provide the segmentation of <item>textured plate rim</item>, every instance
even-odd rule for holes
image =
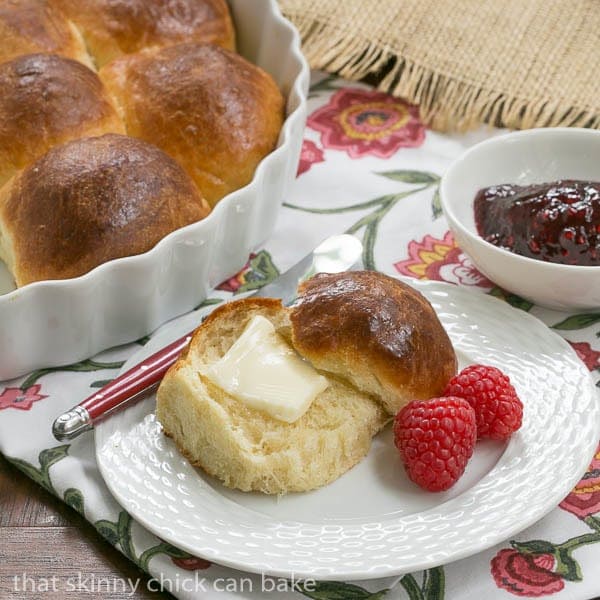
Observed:
[[[322,575],[314,571],[324,568],[319,565],[307,570],[275,567],[259,568],[239,560],[229,559],[219,552],[204,548],[201,554],[193,544],[185,543],[166,535],[153,521],[142,516],[112,483],[110,467],[104,463],[102,448],[115,430],[119,415],[98,425],[95,434],[95,453],[100,472],[108,488],[115,498],[140,524],[163,539],[193,554],[199,554],[217,564],[251,573],[265,574],[272,576],[316,579],[363,580],[382,578],[435,567],[462,559],[484,551],[532,525],[558,506],[559,502],[570,492],[586,470],[598,444],[597,435],[590,439],[587,447],[577,449],[580,459],[579,468],[571,473],[569,477],[553,487],[553,493],[544,496],[544,501],[524,517],[520,514],[516,516],[511,525],[503,529],[502,533],[491,537],[482,535],[477,542],[437,558],[419,559],[397,568],[392,566],[367,570],[363,568],[337,569]],[[597,391],[591,376],[567,342],[533,315],[516,309],[496,298],[483,294],[477,294],[449,284],[427,281],[405,280],[426,295],[433,304],[432,296],[441,295],[456,299],[465,294],[472,298],[477,295],[484,304],[489,303],[490,309],[508,315],[518,314],[523,321],[548,336],[563,349],[566,355],[571,357],[581,374],[580,383],[589,385],[589,395],[593,401]],[[394,522],[401,524],[416,518],[426,522],[429,515],[434,511],[449,510],[463,498],[477,489],[485,478],[496,470],[505,459],[514,441],[510,440],[497,464],[481,480],[461,494],[428,510],[399,517]],[[587,421],[587,433],[600,431],[600,404],[593,402]],[[128,368],[145,349],[141,349],[126,362],[123,369]],[[314,528],[314,523],[301,522],[306,526]],[[278,523],[290,524],[290,521],[273,520]]]

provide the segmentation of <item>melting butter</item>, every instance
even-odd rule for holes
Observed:
[[[242,334],[222,358],[204,371],[205,375],[216,385],[238,400],[253,408],[264,411],[275,418],[290,423],[296,421],[306,412],[317,395],[326,389],[328,385],[327,380],[297,354],[277,332],[269,320],[261,316],[254,316]]]

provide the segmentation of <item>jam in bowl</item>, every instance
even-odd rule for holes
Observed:
[[[537,305],[562,310],[600,311],[600,130],[572,128],[546,128],[514,132],[496,136],[474,145],[462,153],[443,174],[440,184],[440,199],[442,208],[457,245],[469,256],[476,268],[497,286]]]
[[[479,190],[474,201],[474,214],[477,231],[486,241],[520,255],[531,258],[561,264],[587,266],[600,266],[600,182],[564,179],[548,183],[524,185],[505,184],[491,186]]]

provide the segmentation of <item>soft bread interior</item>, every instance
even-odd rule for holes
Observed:
[[[379,404],[369,396],[330,375],[328,388],[317,396],[306,413],[293,423],[286,423],[245,405],[229,395],[202,376],[201,371],[221,358],[241,334],[253,316],[260,314],[272,322],[280,334],[290,340],[290,327],[287,311],[279,301],[270,299],[250,299],[228,304],[214,312],[196,332],[187,353],[168,372],[158,391],[157,414],[166,434],[172,438],[182,453],[195,465],[221,480],[226,486],[248,491],[255,490],[270,494],[305,491],[322,486],[336,479],[363,458],[369,450],[372,438],[383,426],[389,418]]]

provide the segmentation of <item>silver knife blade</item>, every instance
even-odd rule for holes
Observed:
[[[249,296],[281,298],[283,303],[287,305],[295,299],[298,285],[302,281],[317,273],[323,272],[328,273],[335,273],[348,270],[357,263],[362,253],[363,247],[361,242],[354,236],[347,234],[342,234],[329,237],[320,244],[310,253],[288,270],[273,281],[259,289],[255,294]]]

